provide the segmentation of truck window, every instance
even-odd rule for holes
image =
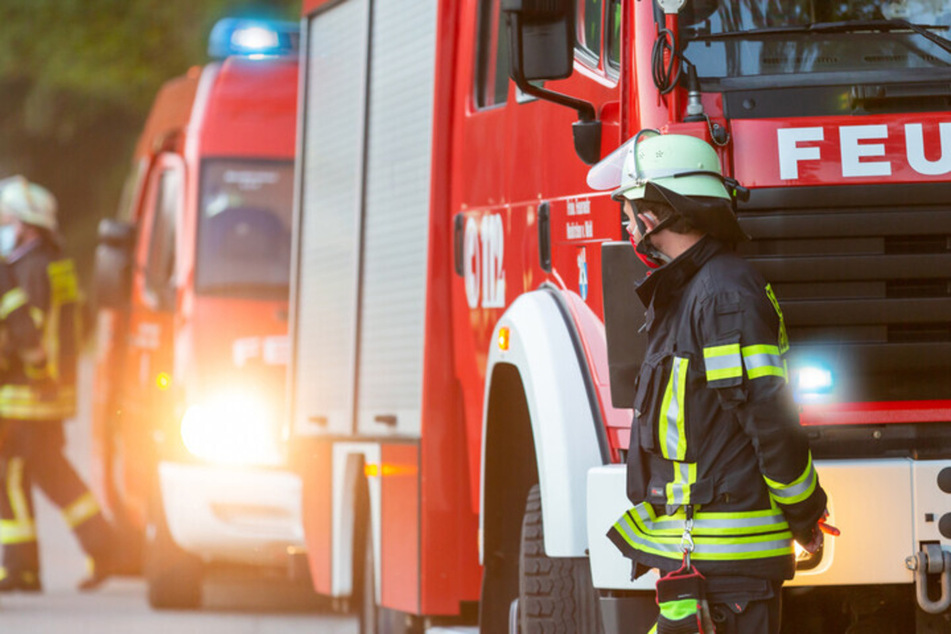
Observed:
[[[175,218],[181,191],[181,171],[169,169],[160,173],[146,265],[145,276],[146,286],[150,291],[160,293],[168,288],[174,271],[175,251]]]
[[[933,80],[935,71],[946,70],[951,60],[951,54],[923,34],[899,25],[891,25],[890,29],[874,28],[870,21],[903,20],[923,27],[939,37],[946,37],[951,20],[951,2],[889,2],[853,0],[848,2],[816,2],[812,0],[692,0],[682,13],[681,32],[686,42],[685,57],[696,66],[699,77],[716,80],[764,76],[786,76],[792,81],[811,84],[821,73],[835,73],[851,82],[859,75],[889,79],[912,79],[917,70]],[[822,28],[808,28],[819,23]]]
[[[607,52],[608,68],[616,72],[620,70],[621,42],[621,33],[622,11],[621,0],[608,0],[608,5],[606,15],[606,23],[607,21],[605,47]]]
[[[578,44],[586,55],[593,63],[596,68],[600,59],[602,24],[602,0],[584,0],[577,5],[581,13],[578,20],[580,31],[578,39]]]
[[[479,34],[476,59],[476,104],[479,109],[505,103],[508,95],[509,67],[508,31],[504,15],[500,10],[500,0],[481,0],[479,7]]]
[[[287,296],[289,285],[293,186],[293,163],[289,161],[261,161],[214,159],[205,162],[202,167],[197,251],[196,256],[196,292],[211,294],[272,299],[282,299]]]

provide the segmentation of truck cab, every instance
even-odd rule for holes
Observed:
[[[102,221],[97,258],[99,341],[94,429],[97,466],[104,500],[131,544],[142,544],[150,604],[157,608],[194,607],[200,603],[203,570],[219,564],[241,564],[286,571],[288,553],[302,548],[299,478],[287,471],[280,425],[284,404],[297,90],[296,25],[228,20],[221,21],[212,32],[209,54],[220,59],[168,82],[157,96],[133,158],[133,168],[119,217]]]

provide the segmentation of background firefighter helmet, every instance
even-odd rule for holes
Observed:
[[[24,223],[40,227],[52,231],[57,231],[57,203],[55,197],[45,188],[37,184],[29,182],[24,176],[14,176],[0,182],[0,220],[16,219]]]
[[[726,242],[737,242],[749,239],[738,223],[733,207],[736,188],[725,183],[716,152],[706,141],[687,135],[662,135],[654,129],[642,131],[589,171],[588,184],[595,189],[615,189],[611,196],[617,200],[640,200],[665,202],[703,231]]]

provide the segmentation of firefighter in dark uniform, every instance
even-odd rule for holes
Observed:
[[[6,259],[28,303],[33,323],[38,327],[47,357],[41,372],[13,353],[4,355],[9,361],[0,386],[0,421],[3,437],[0,447],[0,472],[5,480],[0,498],[0,539],[3,549],[0,591],[41,591],[40,567],[32,491],[34,483],[56,504],[87,555],[90,575],[79,585],[81,589],[94,589],[109,575],[112,528],[102,514],[96,499],[64,455],[64,420],[75,416],[77,360],[81,341],[80,294],[74,263],[63,255],[56,234],[56,200],[46,189],[17,176],[0,188],[0,221],[8,232],[12,225],[16,242]],[[8,328],[8,349],[21,348],[17,333]]]
[[[643,131],[624,150],[592,169],[588,183],[597,188],[617,187],[613,196],[622,202],[637,255],[653,270],[636,288],[646,310],[647,351],[637,379],[627,471],[628,496],[635,505],[611,527],[608,536],[633,563],[635,577],[655,567],[663,574],[680,569],[687,560],[706,580],[706,597],[717,634],[772,634],[780,632],[781,585],[795,572],[793,539],[813,553],[822,543],[827,504],[789,386],[785,355],[788,345],[782,311],[769,284],[744,260],[733,253],[733,244],[747,238],[736,220],[733,197],[742,188],[722,175],[715,150],[695,137]],[[656,632],[696,632],[700,629],[676,629],[697,616],[683,617],[675,600],[669,612],[662,601]]]

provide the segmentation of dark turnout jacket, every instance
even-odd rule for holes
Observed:
[[[607,535],[635,565],[635,571],[656,567],[666,571],[678,567],[683,555],[681,544],[688,511],[693,517],[693,563],[703,574],[783,580],[794,574],[793,537],[806,544],[826,505],[789,385],[785,355],[788,345],[782,313],[769,285],[748,263],[711,237],[705,237],[684,254],[647,277],[638,287],[638,294],[647,308],[648,349],[637,382],[628,465],[628,495],[635,506],[617,521]]]

